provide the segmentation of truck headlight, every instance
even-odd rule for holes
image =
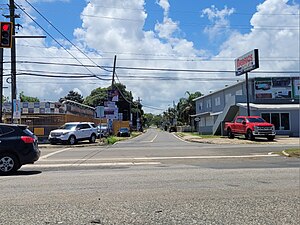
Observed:
[[[273,124],[272,129],[272,131],[275,131],[275,126]]]
[[[258,126],[254,126],[254,131],[257,132],[258,130]]]

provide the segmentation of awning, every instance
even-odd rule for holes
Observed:
[[[210,116],[215,116],[219,115],[223,113],[223,111],[219,111],[221,112],[212,112],[211,111]]]
[[[270,109],[287,110],[299,110],[300,108],[300,104],[259,104],[249,103],[249,105],[252,111],[253,110]],[[238,103],[237,106],[245,108],[247,108],[247,103]]]

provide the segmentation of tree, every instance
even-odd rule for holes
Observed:
[[[91,94],[85,98],[84,103],[85,104],[94,107],[102,105],[103,106],[105,101],[109,100],[108,99],[108,88],[103,88],[99,87],[91,91]]]
[[[21,103],[22,102],[40,102],[40,100],[36,97],[25,96],[23,90],[19,95]]]
[[[196,112],[196,106],[194,101],[193,100],[198,97],[201,97],[203,94],[200,92],[190,93],[189,91],[185,91],[188,96],[187,98],[181,98],[178,103],[177,106],[178,116],[178,120],[184,124],[189,124],[190,122],[190,116],[195,114]]]
[[[72,91],[69,91],[68,95],[63,98],[60,98],[59,101],[60,102],[62,103],[64,100],[70,100],[75,102],[82,103],[84,102],[83,96],[78,93],[79,92],[74,91],[70,90]]]
[[[140,105],[133,101],[132,93],[131,92],[126,90],[126,86],[120,83],[115,83],[114,86],[114,91],[117,91],[119,95],[119,98],[116,104],[119,110],[119,113],[123,113],[123,120],[130,120],[130,113],[131,111],[135,117],[137,113],[137,111],[139,115],[143,115],[143,112]],[[100,87],[93,90],[92,91],[90,95],[85,98],[84,103],[88,105],[93,107],[100,106],[104,106],[105,102],[110,100],[111,96],[109,96],[109,91],[112,91],[112,87],[110,86],[106,88],[103,88]],[[135,120],[133,117],[133,121],[135,124]]]

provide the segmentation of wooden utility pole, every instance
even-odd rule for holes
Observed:
[[[113,91],[114,89],[114,85],[115,75],[116,61],[117,56],[115,54],[114,61],[113,72],[112,81],[112,85],[111,86]]]
[[[15,38],[12,38],[11,58],[11,101],[12,105],[11,112],[11,123],[15,122],[13,117],[14,115],[14,100],[16,100],[16,91],[17,93],[16,86],[16,51]],[[12,24],[12,34],[14,37],[15,33],[15,17],[16,19],[15,12],[15,7],[14,0],[10,0],[9,9],[10,9],[10,13],[9,18],[10,16],[10,21]]]

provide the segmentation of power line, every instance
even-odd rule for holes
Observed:
[[[78,62],[83,66],[92,74],[97,78],[101,80],[103,79],[98,77],[94,74],[94,73],[83,65],[81,61],[77,59],[74,55],[61,44],[48,32],[33,18],[23,9],[19,6],[21,5],[16,4],[19,8],[20,9],[22,10],[25,15],[26,15],[36,24],[48,35],[61,47],[70,55]]]
[[[233,70],[207,70],[201,69],[203,70],[195,69],[184,69],[164,68],[160,68],[140,67],[125,67],[117,66],[116,69],[125,70],[134,70],[151,71],[172,72],[181,72],[202,73],[235,73],[235,71]],[[80,66],[89,67],[97,67],[94,65],[81,65],[69,63],[54,63],[48,62],[28,61],[17,61],[17,63],[26,64],[35,64],[48,65],[67,66],[82,67]],[[266,73],[275,74],[298,74],[300,71],[254,71],[250,73]],[[113,68],[110,66],[102,66],[108,68]],[[3,62],[6,63],[8,62]]]
[[[80,49],[71,41],[57,28],[44,16],[30,3],[26,0],[25,1],[43,18],[43,19],[48,23],[61,35],[74,47],[87,58],[93,63],[103,70],[107,71],[108,72],[113,72],[111,71],[110,71],[100,66],[95,62],[86,54]]]
[[[207,24],[187,23],[182,23],[182,22],[179,24],[186,26],[191,26],[210,27],[228,29],[238,28],[239,29],[248,29],[269,30],[299,30],[299,26],[297,25],[277,26],[279,25],[273,26],[258,26],[254,27],[250,25],[223,25]],[[91,15],[81,14],[81,16],[88,17],[100,18],[105,19],[116,20],[134,22],[139,23],[145,20],[140,19],[140,20],[124,18],[113,17],[101,16]]]

